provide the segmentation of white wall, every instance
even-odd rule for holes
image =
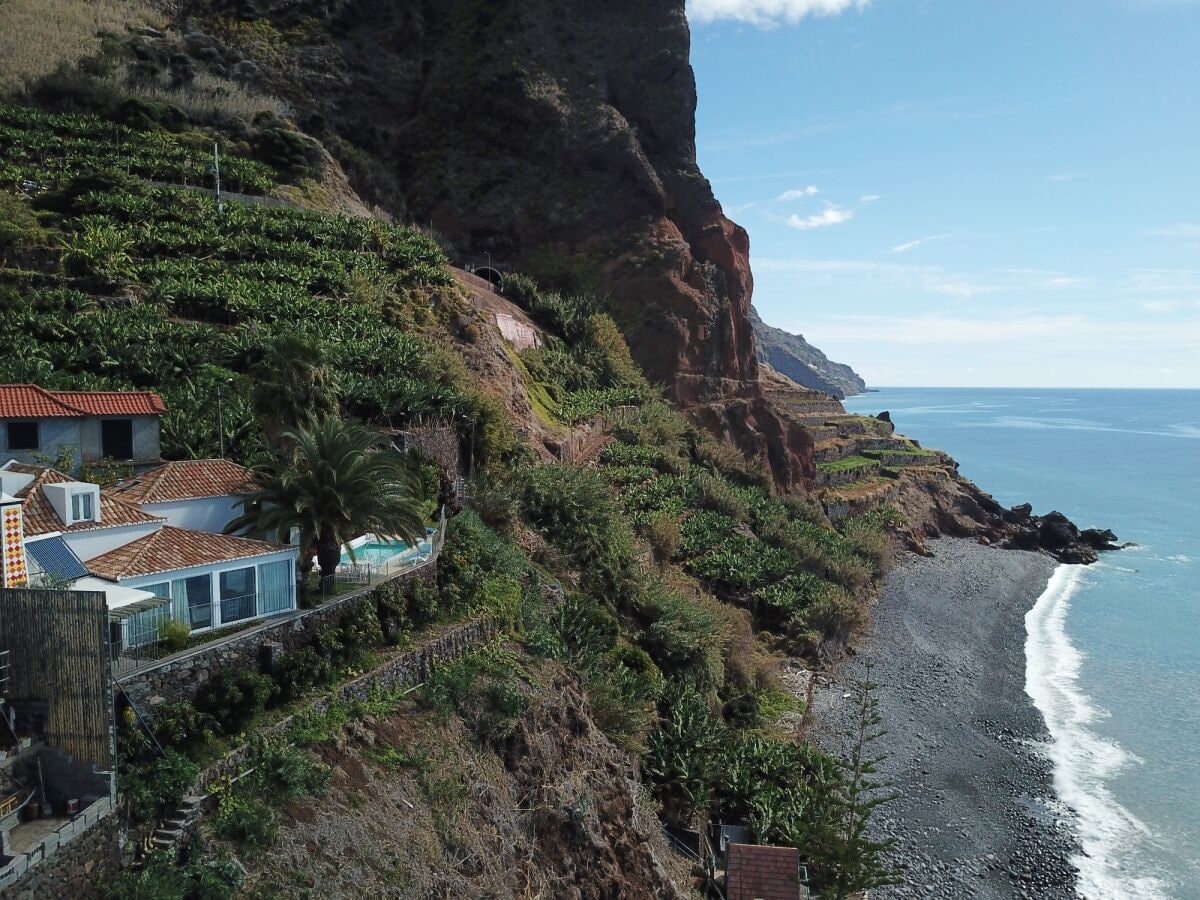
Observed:
[[[166,518],[172,526],[211,533],[222,533],[226,525],[243,512],[237,504],[241,497],[221,496],[179,501],[142,504],[142,509],[149,514]]]
[[[80,559],[85,562],[133,541],[151,535],[161,527],[161,523],[153,522],[83,530],[62,532],[64,540]]]
[[[288,583],[290,590],[290,598],[289,609],[296,609],[295,580],[297,554],[295,550],[287,550],[244,559],[148,575],[142,575],[121,579],[117,582],[124,587],[139,588],[151,585],[204,575],[211,576],[211,586],[213,629],[221,627],[220,608],[219,576],[221,572],[262,565],[286,560],[291,563]],[[256,587],[261,591],[262,585],[261,576],[256,573]]]

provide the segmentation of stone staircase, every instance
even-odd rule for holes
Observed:
[[[151,838],[151,849],[166,851],[178,849],[193,826],[202,814],[205,797],[195,796],[186,796],[178,809],[163,818]]]

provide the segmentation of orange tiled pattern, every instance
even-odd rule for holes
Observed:
[[[209,459],[169,462],[120,483],[113,488],[113,492],[125,500],[140,504],[245,494],[254,491],[251,471],[228,460]]]
[[[204,533],[164,525],[152,535],[136,540],[86,562],[86,566],[93,575],[112,580],[128,577],[161,573],[198,566],[253,557],[290,548],[282,545],[233,536]]]
[[[124,415],[160,415],[166,411],[165,404],[157,394],[150,392],[66,391],[49,391],[34,384],[19,385],[0,385],[0,419],[24,419]]]
[[[16,493],[23,500],[22,509],[26,537],[59,531],[71,532],[125,525],[144,523],[161,522],[162,518],[147,514],[135,505],[113,496],[107,491],[101,489],[100,496],[101,521],[77,523],[67,528],[42,490],[42,485],[74,481],[74,479],[52,468],[13,463],[8,466],[8,471],[35,475],[34,480]]]

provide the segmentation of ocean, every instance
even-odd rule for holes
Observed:
[[[1044,749],[1054,763],[1056,792],[1078,815],[1078,829],[1085,854],[1074,860],[1080,871],[1080,893],[1090,900],[1200,899],[1200,446],[1200,391],[1146,390],[888,388],[847,399],[846,409],[867,415],[889,410],[898,432],[956,457],[961,471],[1006,506],[1029,501],[1037,514],[1058,509],[1082,527],[1107,527],[1137,546],[1107,555],[1094,567],[1060,566],[1027,618],[1026,690],[1046,718],[1052,740]]]

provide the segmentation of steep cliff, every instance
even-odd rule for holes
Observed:
[[[850,366],[832,361],[822,351],[808,343],[802,335],[790,333],[765,323],[752,306],[750,313],[750,320],[756,340],[759,359],[803,387],[828,393],[839,399],[866,391],[866,383]]]
[[[811,441],[763,398],[750,311],[752,286],[746,232],[726,218],[694,160],[695,81],[688,61],[690,37],[682,0],[652,4],[535,0],[482,3],[477,0],[406,0],[385,4],[331,0],[197,0],[186,4],[180,24],[219,42],[209,55],[253,62],[271,90],[289,102],[300,125],[332,149],[360,194],[397,216],[433,225],[461,262],[495,262],[532,274],[547,287],[608,294],[637,361],[698,421],[770,464],[781,484],[793,487],[812,475]]]

